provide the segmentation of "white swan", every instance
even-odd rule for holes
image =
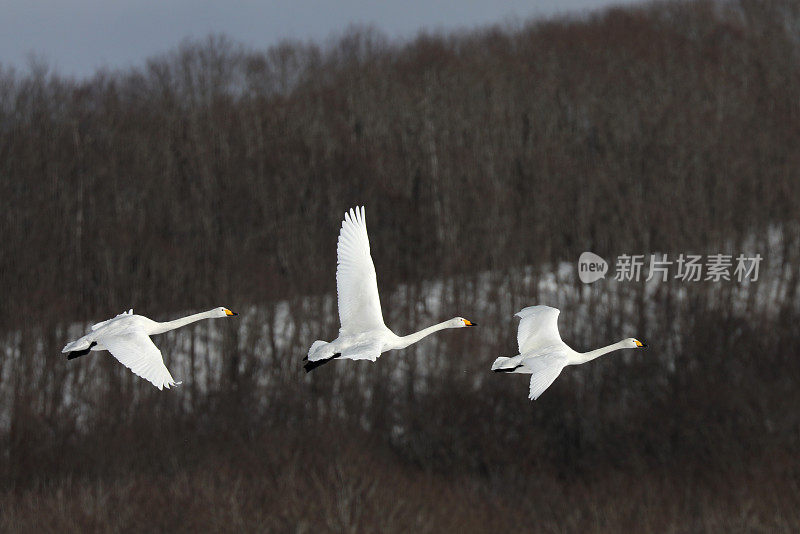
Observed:
[[[406,336],[397,336],[384,323],[381,310],[375,269],[370,254],[364,207],[359,207],[345,214],[338,240],[337,253],[337,283],[338,305],[341,326],[338,337],[332,343],[318,340],[313,343],[304,359],[306,373],[333,359],[370,360],[374,362],[383,352],[395,349],[402,349],[437,331],[448,328],[457,328],[475,326],[470,320],[457,317]]]
[[[85,355],[92,351],[108,350],[112,355],[135,374],[149,381],[161,390],[182,383],[174,381],[163,361],[162,355],[149,336],[163,333],[203,319],[225,317],[239,315],[226,308],[221,307],[172,321],[160,323],[140,315],[134,315],[131,309],[113,318],[93,325],[90,333],[66,345],[62,350],[69,360]]]
[[[496,359],[492,366],[492,371],[499,372],[531,374],[529,399],[535,400],[553,383],[565,366],[582,364],[612,351],[627,348],[645,348],[646,344],[634,338],[628,338],[608,346],[584,353],[578,353],[565,344],[559,335],[557,321],[560,310],[548,306],[539,305],[524,308],[515,315],[521,318],[518,330],[518,342],[520,355],[512,357],[501,357]]]

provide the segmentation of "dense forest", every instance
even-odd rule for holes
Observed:
[[[372,28],[353,27],[325,44],[290,42],[255,51],[224,35],[190,42],[143,65],[77,79],[61,76],[39,61],[20,71],[0,65],[0,337],[0,531],[259,530],[334,531],[731,531],[800,530],[800,294],[800,179],[800,2],[739,0],[728,2],[663,2],[452,33],[425,33],[406,41],[393,41]],[[460,314],[481,327],[444,333],[370,362],[335,362],[306,375],[300,365],[311,341],[336,337],[335,275],[336,239],[345,209],[364,204],[387,326],[402,334]],[[238,319],[203,323],[155,339],[181,387],[161,393],[101,352],[68,363],[60,348],[90,325],[129,308],[160,321],[218,305],[242,312]],[[558,306],[563,339],[580,351],[634,335],[650,342],[648,352],[620,353],[565,372],[537,402],[527,401],[527,379],[488,372],[494,357],[516,353],[516,310],[534,303]],[[584,250],[612,259],[622,254],[760,254],[764,259],[758,281],[579,282],[574,266]]]

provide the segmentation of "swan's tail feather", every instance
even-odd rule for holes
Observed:
[[[511,372],[515,370],[519,365],[519,364],[516,358],[503,357],[499,357],[493,362],[491,370],[497,372]]]
[[[309,350],[309,354],[317,350],[318,348],[327,344],[327,342],[321,340],[317,340],[312,343],[312,345]]]
[[[316,340],[311,346],[306,357],[302,360],[306,362],[303,367],[307,373],[339,356],[339,353],[335,353],[330,343],[320,340]]]
[[[333,354],[333,350],[330,346],[330,343],[320,340],[316,340],[310,347],[306,357],[305,356],[304,361],[314,361],[329,358]]]
[[[81,338],[70,342],[62,349],[62,353],[68,353],[74,351],[83,350],[89,346],[89,342],[85,338]]]

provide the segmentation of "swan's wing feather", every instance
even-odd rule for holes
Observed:
[[[556,379],[566,364],[566,357],[561,353],[548,353],[523,359],[522,363],[531,370],[531,377],[529,395],[529,399],[536,400]]]
[[[149,337],[142,332],[130,332],[126,333],[103,337],[99,339],[100,344],[104,347],[118,360],[135,374],[149,381],[160,390],[177,384],[164,364],[162,354]]]
[[[337,250],[337,282],[338,306],[342,331],[353,334],[379,328],[385,326],[381,310],[375,269],[370,254],[369,242],[366,225],[364,208],[360,207],[346,212],[339,236]]]
[[[91,328],[92,332],[100,328],[121,317],[131,315],[133,314],[133,309],[129,309],[127,312],[123,312],[110,319],[94,324]]]
[[[379,341],[373,340],[358,343],[341,351],[341,358],[356,360],[370,360],[374,362],[380,356],[382,345]]]
[[[563,343],[558,331],[557,321],[560,311],[555,308],[540,305],[536,306],[526,307],[515,315],[521,319],[518,329],[518,342],[520,353],[524,354],[542,348]]]

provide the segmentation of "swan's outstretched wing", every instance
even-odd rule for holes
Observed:
[[[515,315],[521,318],[518,330],[518,342],[520,353],[523,354],[547,347],[563,343],[558,331],[557,321],[560,310],[547,306],[539,305],[524,308]]]
[[[529,395],[529,399],[536,400],[556,379],[566,364],[566,356],[561,353],[547,353],[537,356],[523,359],[522,363],[532,372]]]
[[[123,334],[103,337],[98,340],[101,346],[105,347],[112,355],[135,374],[151,382],[160,390],[181,383],[175,382],[165,365],[160,351],[146,334],[139,332],[131,332]]]
[[[365,218],[364,207],[359,207],[346,213],[339,235],[337,251],[337,282],[338,306],[342,331],[353,334],[384,327],[384,323],[381,310],[375,270],[371,256]]]

